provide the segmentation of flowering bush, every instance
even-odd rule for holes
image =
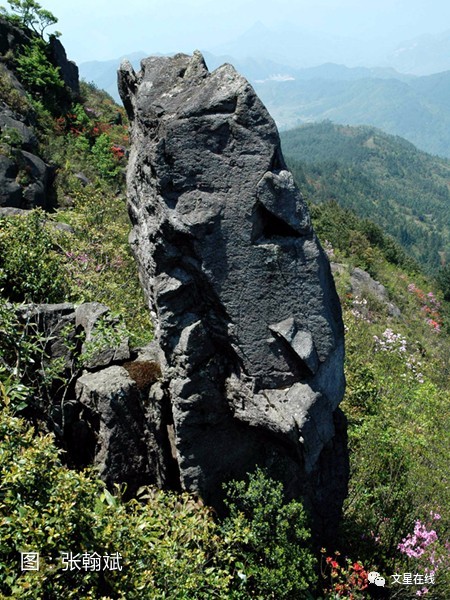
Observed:
[[[326,585],[324,589],[325,598],[334,599],[338,597],[344,597],[353,600],[357,600],[367,597],[363,592],[368,586],[368,574],[366,570],[359,561],[355,562],[345,557],[345,565],[339,564],[340,554],[337,550],[334,554],[334,558],[330,556],[326,556],[326,550],[322,549],[322,557],[321,572],[322,578],[326,580]]]
[[[414,283],[408,284],[408,291],[413,294],[422,305],[421,310],[424,313],[426,322],[434,331],[439,332],[441,331],[442,323],[442,318],[440,313],[441,303],[438,301],[433,292],[426,293],[415,285]]]
[[[402,354],[406,352],[406,347],[407,341],[402,335],[398,333],[394,333],[392,329],[388,328],[382,333],[381,339],[375,335],[373,336],[376,346],[376,350],[388,352],[394,352]]]
[[[406,360],[404,364],[411,373],[413,378],[420,383],[424,383],[423,373],[419,370],[422,365],[421,361],[413,354],[407,354],[407,340],[399,333],[394,333],[392,329],[388,328],[382,333],[381,338],[374,334],[373,339],[375,343],[375,351],[386,352],[396,355],[400,357],[405,357]],[[402,378],[406,378],[406,374],[402,374]]]
[[[448,578],[450,570],[450,543],[447,539],[443,542],[435,528],[437,524],[441,519],[441,514],[430,510],[430,518],[429,522],[425,523],[418,519],[415,522],[413,533],[408,534],[397,547],[400,552],[408,558],[408,567],[413,563],[413,570],[421,573],[421,583],[425,583],[426,585],[417,590],[416,596],[424,596],[430,594],[432,589],[426,586],[430,584],[433,586],[433,594],[436,595],[439,589],[434,586],[445,587],[446,583],[442,578]]]

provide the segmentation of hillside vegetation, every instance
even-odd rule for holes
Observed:
[[[445,159],[434,157],[419,150],[402,138],[391,136],[371,127],[350,127],[324,122],[320,124],[307,125],[282,133],[283,151],[291,169],[310,201],[317,203],[333,199],[342,207],[351,209],[360,217],[372,220],[399,242],[409,255],[430,272],[434,272],[450,259],[450,162]]]
[[[124,182],[127,148],[127,126],[123,112],[105,92],[83,83],[79,98],[67,98],[68,107],[58,108],[24,79],[27,95],[20,100],[5,87],[1,101],[17,100],[15,110],[32,111],[40,152],[55,169],[53,212],[37,209],[0,218],[0,595],[3,599],[103,599],[192,600],[196,598],[306,600],[368,597],[368,572],[377,570],[386,578],[386,598],[410,598],[419,595],[438,600],[447,600],[450,592],[449,536],[450,514],[448,458],[450,422],[448,357],[450,353],[449,307],[433,283],[391,238],[385,236],[381,229],[332,201],[310,206],[315,228],[334,266],[336,282],[344,313],[347,341],[347,392],[342,406],[348,418],[351,473],[349,493],[342,522],[339,547],[319,550],[311,545],[308,516],[299,501],[286,502],[280,485],[258,470],[243,481],[228,484],[228,517],[220,519],[197,498],[147,487],[129,501],[122,485],[108,490],[93,469],[69,470],[57,436],[37,408],[55,380],[65,387],[60,364],[46,360],[46,341],[25,327],[17,314],[24,302],[105,301],[118,314],[136,346],[151,339],[151,326],[127,240],[130,227],[125,207]],[[355,286],[354,273],[360,267],[386,287],[388,299],[375,292],[373,286]],[[20,552],[41,552],[40,571],[20,571]],[[92,556],[121,558],[115,569],[96,569],[92,561]],[[0,152],[12,155],[20,150],[21,140],[3,136]],[[63,568],[69,552],[93,568]],[[299,186],[309,192],[314,180],[302,175]],[[20,55],[4,59],[15,73]],[[44,71],[50,68],[43,53],[35,57]],[[411,583],[402,581],[403,573],[411,573]],[[392,212],[393,223],[401,213]]]

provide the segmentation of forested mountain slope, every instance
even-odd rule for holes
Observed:
[[[370,127],[351,127],[325,123],[306,125],[281,134],[284,154],[296,178],[313,203],[334,199],[343,207],[352,209],[359,217],[371,219],[397,240],[409,254],[429,271],[435,271],[450,258],[450,161],[430,155],[419,150],[402,138],[389,135]]]

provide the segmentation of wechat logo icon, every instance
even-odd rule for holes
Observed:
[[[384,587],[385,585],[385,579],[377,572],[370,572],[368,575],[368,579],[370,583],[380,587]]]

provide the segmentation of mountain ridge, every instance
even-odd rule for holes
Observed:
[[[377,127],[391,134],[404,137],[424,151],[450,157],[450,71],[424,76],[406,75],[387,68],[348,67],[333,63],[327,63],[308,69],[297,69],[281,62],[253,58],[237,59],[231,56],[217,56],[205,51],[205,59],[211,71],[225,62],[230,63],[249,80],[275,120],[280,130],[286,130],[305,123],[322,121],[326,119],[346,125],[369,125]],[[119,101],[116,85],[116,70],[121,62],[119,58],[111,61],[80,64],[80,74],[88,81],[93,81]],[[128,54],[135,69],[139,69],[139,59],[143,57],[142,53]]]
[[[412,257],[430,271],[435,271],[450,259],[450,160],[443,158],[435,157],[417,149],[414,145],[400,137],[387,134],[375,128],[367,126],[354,127],[337,125],[330,122],[306,125],[281,134],[283,152],[299,184],[312,202],[320,203],[334,198],[344,208],[352,209],[359,217],[372,220],[401,244]]]

